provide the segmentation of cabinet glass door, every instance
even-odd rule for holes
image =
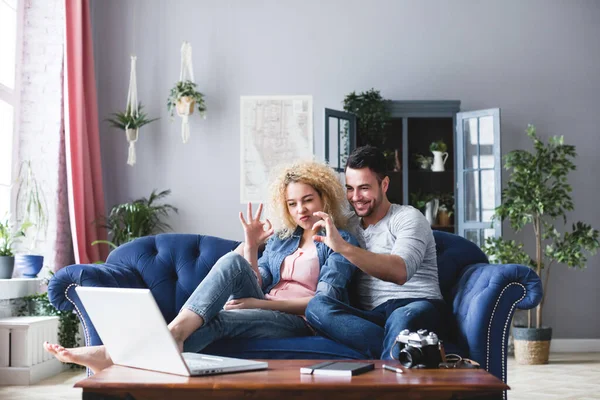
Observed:
[[[332,168],[338,172],[343,172],[349,155],[356,147],[356,116],[350,113],[326,108],[324,118],[325,127],[324,128],[325,143],[324,154],[325,162],[329,164]]]
[[[495,208],[501,204],[501,169],[500,122],[500,108],[457,113],[456,123],[457,141],[457,213],[456,217],[458,226],[457,233],[480,246],[484,244],[486,238],[501,236],[501,222],[496,222],[492,227],[492,219]]]

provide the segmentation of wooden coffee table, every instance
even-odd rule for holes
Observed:
[[[191,378],[118,366],[112,366],[89,378],[78,382],[75,386],[83,389],[83,400],[110,399],[126,399],[147,400],[170,399],[227,399],[288,400],[294,399],[327,400],[342,399],[346,400],[365,399],[456,399],[492,396],[501,396],[502,391],[509,389],[507,385],[484,370],[465,369],[439,370],[406,370],[403,375],[382,369],[383,361],[375,360],[375,370],[353,377],[316,376],[300,374],[300,368],[324,361],[322,360],[267,360],[270,366],[267,370]]]

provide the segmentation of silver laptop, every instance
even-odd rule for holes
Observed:
[[[208,375],[265,369],[269,363],[193,353],[180,353],[160,311],[149,289],[132,289],[89,287],[76,287],[76,291],[108,352],[113,362],[119,365],[186,376]]]

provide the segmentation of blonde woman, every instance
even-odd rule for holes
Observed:
[[[338,227],[344,240],[356,246],[358,242],[345,230],[348,222],[345,210],[347,205],[344,190],[335,173],[326,165],[312,161],[293,164],[282,170],[270,186],[270,207],[277,216],[275,230],[269,221],[261,221],[262,203],[254,215],[249,203],[246,217],[240,212],[239,218],[245,234],[245,241],[236,252],[230,252],[218,260],[184,305],[177,316],[168,326],[180,349],[189,352],[199,352],[214,341],[223,338],[281,338],[312,335],[313,331],[304,318],[305,308],[317,291],[347,302],[347,286],[355,270],[354,266],[339,254],[334,252],[322,242],[325,232],[323,218],[329,218]],[[84,365],[95,372],[113,364],[104,346],[66,349],[58,345],[45,343],[43,347],[62,361]],[[266,248],[259,259],[259,246],[267,240]]]

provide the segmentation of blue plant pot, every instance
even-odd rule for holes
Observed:
[[[15,267],[24,277],[29,278],[35,278],[38,274],[42,268],[43,264],[43,256],[37,255],[25,255],[19,254],[15,256]]]

